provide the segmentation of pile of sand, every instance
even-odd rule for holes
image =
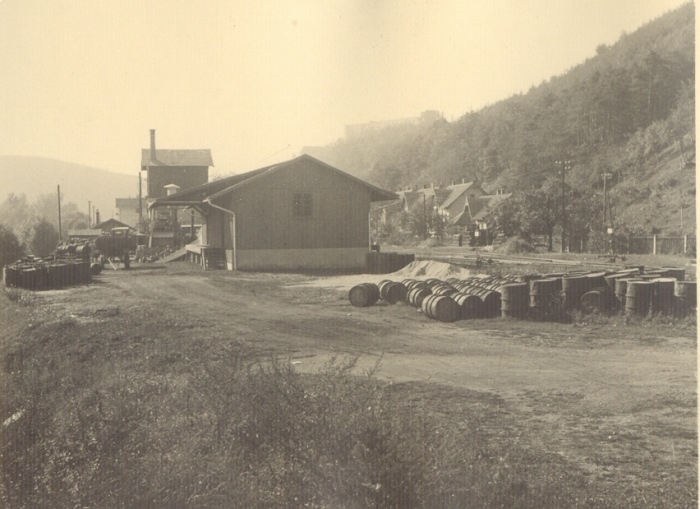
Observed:
[[[428,260],[414,261],[402,269],[392,274],[386,275],[398,278],[426,279],[431,278],[445,280],[449,278],[456,278],[461,279],[466,278],[472,275],[468,269],[447,263]]]
[[[329,288],[348,291],[354,286],[363,283],[378,283],[383,280],[401,281],[405,279],[414,279],[423,280],[431,278],[446,280],[450,278],[464,279],[472,275],[469,270],[452,264],[427,260],[415,261],[398,271],[390,274],[365,274],[318,278],[304,283],[290,285],[298,286]]]

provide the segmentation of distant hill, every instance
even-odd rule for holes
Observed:
[[[74,202],[81,211],[87,212],[88,200],[99,210],[102,219],[108,219],[113,216],[116,198],[138,196],[138,175],[136,169],[133,176],[82,165],[46,158],[26,156],[0,156],[0,202],[5,200],[10,192],[18,195],[25,194],[31,203],[38,195],[56,193],[56,186],[60,184],[63,202]]]
[[[438,187],[462,180],[477,180],[488,190],[526,191],[539,188],[559,175],[558,159],[570,161],[567,183],[584,194],[600,197],[603,193],[603,174],[613,174],[607,183],[614,212],[613,221],[651,232],[675,233],[680,231],[680,209],[684,208],[683,231],[695,225],[695,4],[690,2],[623,36],[614,45],[598,45],[595,55],[559,76],[548,77],[528,91],[465,114],[453,123],[443,119],[417,124],[395,125],[344,138],[324,147],[305,147],[302,151],[381,187],[393,190],[434,183]]]

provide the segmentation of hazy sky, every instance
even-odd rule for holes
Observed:
[[[628,32],[682,4],[684,0],[299,0],[295,1],[173,0],[0,0],[0,155],[31,155],[49,157],[137,175],[140,164],[140,149],[149,146],[149,128],[156,128],[158,148],[211,148],[215,165],[213,173],[241,172],[293,157],[304,145],[325,145],[343,136],[345,124],[415,116],[428,109],[441,110],[448,120],[523,91],[594,56],[596,45],[614,43],[624,30]]]

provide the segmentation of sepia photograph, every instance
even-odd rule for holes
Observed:
[[[0,507],[11,509],[686,509],[698,507],[698,454],[695,4],[693,0],[467,0],[0,0]]]

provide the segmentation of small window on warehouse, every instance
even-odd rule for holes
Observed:
[[[293,201],[293,218],[311,218],[313,215],[313,202],[312,195],[308,193],[295,193]]]

